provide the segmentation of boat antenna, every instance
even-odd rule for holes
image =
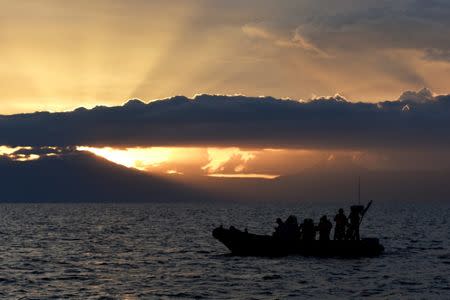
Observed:
[[[361,182],[360,178],[361,179],[359,175],[358,177],[358,205],[360,205],[361,195]]]

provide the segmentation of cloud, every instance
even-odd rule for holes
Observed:
[[[450,62],[450,49],[438,49],[428,48],[430,49],[425,49],[423,58],[426,60],[433,61],[437,61]]]
[[[207,152],[209,161],[208,164],[204,165],[201,169],[209,173],[226,172],[230,173],[230,168],[234,172],[240,173],[244,170],[247,163],[251,160],[257,156],[251,151],[243,151],[238,148],[235,147],[231,148],[208,148]]]
[[[450,96],[435,96],[433,101],[424,102],[413,99],[405,99],[375,103],[354,103],[338,98],[320,98],[306,102],[276,99],[271,97],[257,97],[210,95],[200,95],[191,99],[181,96],[147,103],[130,101],[122,106],[111,107],[99,106],[89,110],[81,108],[70,112],[53,113],[45,112],[0,116],[0,145],[17,146],[113,146],[117,147],[140,146],[193,146],[265,148],[352,149],[381,148],[448,148],[450,144]],[[406,104],[410,107],[408,111],[402,110]]]
[[[252,38],[256,38],[265,40],[269,41],[275,45],[279,47],[286,48],[297,48],[322,57],[327,58],[330,56],[327,53],[320,49],[305,37],[302,35],[300,27],[294,30],[290,37],[280,32],[276,32],[273,28],[271,28],[262,24],[247,24],[242,27],[242,31],[248,36]]]
[[[247,24],[242,27],[242,29],[243,33],[249,36],[249,37],[258,38],[269,40],[276,40],[277,36],[266,29],[260,26],[253,24]]]
[[[319,48],[306,38],[301,32],[301,28],[300,27],[295,30],[294,35],[291,41],[294,45],[298,46],[308,51],[310,51],[318,55],[327,58],[331,57],[326,53],[326,52]]]
[[[279,3],[284,17],[279,16],[273,6],[274,17],[258,18],[257,22],[246,25],[254,31],[251,41],[265,39],[271,45],[279,45],[278,54],[270,57],[277,56],[285,69],[294,66],[298,69],[290,72],[298,74],[296,83],[305,89],[312,89],[311,93],[335,91],[338,89],[353,97],[375,100],[377,96],[393,98],[399,89],[414,89],[423,86],[430,86],[439,91],[447,91],[444,78],[448,77],[447,71],[450,54],[450,43],[448,38],[450,25],[450,6],[448,1],[423,1],[417,0],[381,1],[311,1],[307,0],[295,5],[291,1]],[[301,75],[307,73],[312,82],[305,82]],[[265,50],[264,55],[270,55],[275,49]],[[330,86],[334,88],[327,90],[323,88]],[[315,87],[319,82],[323,87]],[[263,47],[259,43],[257,49]]]
[[[406,91],[399,97],[398,101],[409,102],[407,101],[418,103],[425,103],[436,100],[434,93],[433,95],[432,91],[426,88],[424,88],[417,92],[415,91]]]
[[[297,44],[314,51],[319,51],[331,56],[348,53],[356,55],[364,50],[364,54],[396,49],[405,49],[422,51],[425,59],[434,60],[449,61],[450,42],[448,38],[450,22],[450,5],[448,1],[432,0],[417,0],[379,1],[321,1],[305,0],[302,4],[292,5],[287,3],[279,4],[284,13],[282,18],[271,18],[271,28],[276,28],[277,36],[287,35],[292,32],[300,37]],[[272,31],[271,38],[274,39]]]

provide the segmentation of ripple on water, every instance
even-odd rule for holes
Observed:
[[[394,205],[374,207],[365,221],[361,234],[381,237],[387,252],[379,258],[346,260],[291,257],[274,259],[230,256],[225,247],[211,237],[212,224],[222,223],[226,226],[233,225],[240,228],[248,227],[251,232],[269,233],[276,218],[296,214],[300,219],[318,212],[332,214],[335,210],[335,206],[319,205],[299,205],[293,206],[271,205],[210,205],[204,204],[130,205],[94,204],[48,205],[0,204],[0,213],[2,242],[0,246],[0,298],[82,298],[105,299],[173,298],[222,299],[239,298],[243,299],[280,298],[385,298],[449,298],[448,266],[450,259],[447,222],[442,221],[450,218],[450,209],[424,205],[402,207]]]

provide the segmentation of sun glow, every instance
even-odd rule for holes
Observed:
[[[141,170],[146,170],[150,167],[156,167],[162,163],[167,162],[170,158],[173,151],[169,148],[156,147],[148,148],[133,148],[117,149],[109,147],[100,148],[81,146],[76,149],[82,151],[88,151],[93,153],[106,159],[121,165],[131,168],[135,168]]]
[[[20,161],[22,162],[35,160],[40,159],[41,155],[34,154],[30,154],[18,153],[22,150],[30,150],[33,148],[31,147],[16,147],[0,146],[0,156],[6,156],[11,159],[15,161]],[[43,156],[49,156],[49,154],[47,154]]]
[[[0,155],[8,155],[12,154],[17,151],[23,149],[29,150],[32,148],[30,147],[13,147],[3,146],[4,145],[0,146]]]
[[[218,173],[214,174],[210,174],[207,176],[211,177],[226,178],[244,178],[263,179],[275,179],[279,177],[280,177],[280,175],[266,174],[253,174],[245,173],[227,174],[223,174]]]
[[[183,175],[185,174],[176,170],[169,170],[165,172],[168,174],[173,175]]]
[[[215,173],[220,172],[224,170],[225,165],[233,159],[237,159],[241,162],[234,168],[235,172],[242,172],[245,168],[245,164],[251,160],[255,158],[255,154],[251,151],[243,151],[235,147],[229,148],[207,148],[209,163],[201,168],[209,173]]]
[[[263,149],[241,149],[237,147],[226,147],[222,148],[210,147],[136,147],[118,148],[106,147],[100,148],[85,146],[78,146],[77,150],[90,152],[117,164],[149,172],[172,175],[221,177],[226,178],[253,178],[274,179],[278,177],[279,172],[270,167],[272,158],[267,161],[263,158],[266,155],[272,156],[274,151]],[[270,164],[268,168],[261,167],[265,162]]]

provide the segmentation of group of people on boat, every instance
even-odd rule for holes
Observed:
[[[315,225],[313,219],[308,218],[304,219],[303,223],[299,224],[295,216],[291,215],[284,222],[279,218],[276,219],[277,226],[272,236],[286,240],[295,240],[299,239],[307,241],[315,240],[317,231],[319,234],[319,240],[323,241],[330,240],[330,235],[333,225],[326,215],[323,215],[317,225]],[[355,205],[351,206],[350,213],[348,217],[345,215],[344,211],[341,207],[334,219],[335,223],[334,232],[334,240],[360,240],[359,229],[360,223],[365,211],[363,206]]]

